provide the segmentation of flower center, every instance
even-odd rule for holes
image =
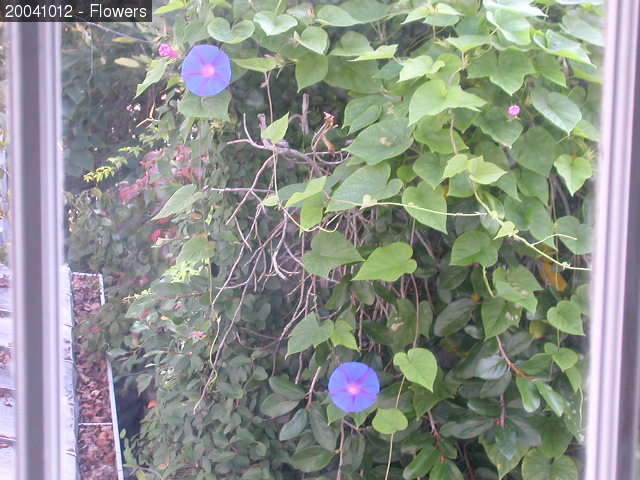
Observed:
[[[215,69],[213,65],[209,64],[202,66],[202,70],[201,72],[204,77],[210,77],[214,76],[215,72]]]
[[[346,388],[347,392],[352,395],[357,395],[357,394],[361,393],[361,389],[360,385],[356,384],[348,384]]]

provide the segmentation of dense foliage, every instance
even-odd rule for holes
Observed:
[[[93,328],[96,346],[106,341],[118,375],[142,392],[155,392],[139,434],[129,438],[128,461],[139,465],[138,478],[241,479],[474,479],[577,480],[583,416],[583,355],[591,226],[589,181],[595,169],[602,8],[597,0],[451,0],[345,1],[224,0],[198,1],[173,0],[155,12],[174,28],[163,41],[185,56],[196,43],[219,45],[233,60],[232,85],[220,94],[202,98],[186,92],[179,74],[181,58],[155,56],[137,93],[144,96],[151,85],[161,91],[138,145],[144,156],[136,176],[114,189],[88,191],[73,199],[70,253],[73,262],[105,273],[110,301]],[[329,401],[326,382],[335,367],[350,360],[365,363],[377,371],[382,387],[375,405],[362,413],[345,414]]]

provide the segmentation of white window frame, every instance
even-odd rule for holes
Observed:
[[[60,320],[61,305],[60,272],[63,263],[62,166],[61,146],[60,41],[61,25],[56,23],[7,23],[9,59],[8,66],[9,92],[8,96],[10,172],[12,237],[11,256],[14,328],[16,404],[16,470],[18,480],[59,480],[61,476],[61,408],[62,402]]]
[[[595,216],[596,220],[593,272],[591,284],[591,324],[588,357],[590,367],[587,388],[588,424],[586,442],[586,480],[634,479],[636,474],[636,457],[638,449],[639,409],[638,387],[640,375],[639,351],[640,251],[640,118],[637,103],[640,99],[639,42],[640,3],[636,0],[608,0],[603,95],[601,110],[601,128],[600,157],[597,171]]]

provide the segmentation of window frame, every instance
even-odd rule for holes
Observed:
[[[57,23],[7,23],[8,59],[8,116],[12,235],[10,258],[12,273],[12,290],[14,327],[16,406],[16,471],[18,480],[57,480],[61,478],[62,343],[60,334],[61,290],[60,274],[63,263],[63,218],[62,214],[63,168],[61,151],[60,44],[61,25]]]

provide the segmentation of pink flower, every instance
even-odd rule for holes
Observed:
[[[179,52],[174,49],[174,48],[167,44],[161,44],[159,48],[159,55],[162,57],[179,58],[180,56]]]
[[[515,118],[519,115],[520,111],[520,106],[516,104],[515,104],[508,107],[507,112],[510,117]]]
[[[197,331],[194,331],[190,332],[189,337],[190,338],[193,340],[197,340],[202,339],[206,337],[206,335],[204,332],[196,330]]]
[[[123,181],[120,186],[118,191],[120,199],[123,203],[128,203],[139,194],[141,186],[137,182],[132,185],[128,186]]]

